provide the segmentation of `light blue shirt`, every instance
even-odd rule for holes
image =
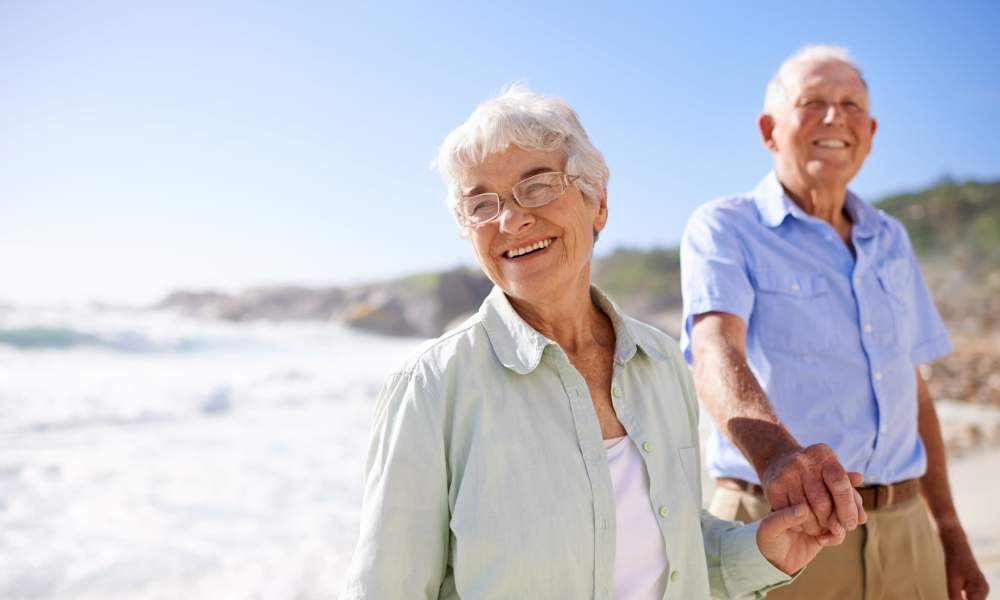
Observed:
[[[691,361],[690,336],[693,316],[713,310],[735,314],[747,324],[746,350],[748,362],[780,419],[801,445],[828,443],[848,470],[862,472],[867,483],[888,483],[923,476],[927,457],[918,433],[915,367],[951,351],[947,334],[926,287],[902,224],[848,192],[845,206],[853,222],[851,234],[856,259],[831,225],[808,215],[785,193],[773,171],[750,193],[717,199],[697,209],[686,227],[681,246],[684,327],[681,344],[687,361]],[[757,475],[742,453],[713,425],[706,452],[707,467],[712,477],[727,476],[759,483]]]
[[[586,382],[558,345],[533,329],[514,310],[499,288],[495,288],[476,315],[458,328],[424,345],[412,360],[390,377],[376,404],[372,440],[367,460],[360,537],[347,576],[343,600],[486,599],[610,600],[617,542],[615,495],[601,432]],[[757,524],[745,526],[716,518],[703,511],[697,429],[698,408],[690,376],[676,343],[665,334],[625,316],[594,287],[593,299],[610,318],[616,337],[611,394],[617,416],[641,455],[648,479],[648,495],[671,566],[662,576],[666,598],[685,600],[750,596],[790,579],[762,557],[756,544]]]

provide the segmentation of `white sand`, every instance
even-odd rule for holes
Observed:
[[[949,476],[959,516],[970,539],[975,554],[989,581],[992,591],[991,596],[1000,595],[1000,449],[991,449],[976,452],[949,462]]]

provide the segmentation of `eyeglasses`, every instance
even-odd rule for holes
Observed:
[[[580,178],[580,176],[570,176],[563,172],[545,172],[525,179],[514,185],[511,191],[514,199],[522,208],[537,208],[548,204],[561,197],[570,183]],[[482,225],[498,217],[503,205],[503,201],[499,193],[484,193],[471,196],[462,196],[456,208],[459,220],[467,227]]]

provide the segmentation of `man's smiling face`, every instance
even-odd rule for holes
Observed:
[[[805,63],[794,72],[788,91],[788,100],[776,114],[761,116],[760,127],[765,143],[774,155],[777,173],[782,183],[794,189],[812,189],[818,187],[841,186],[845,188],[861,167],[871,148],[876,122],[868,113],[868,90],[856,71],[844,62]]]

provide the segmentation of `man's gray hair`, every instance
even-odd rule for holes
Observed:
[[[465,170],[483,163],[491,155],[504,151],[512,145],[531,151],[561,151],[566,157],[565,169],[568,174],[581,176],[574,183],[580,190],[587,201],[597,204],[607,186],[609,171],[603,156],[593,145],[573,109],[561,98],[538,94],[522,84],[515,83],[504,90],[497,96],[480,104],[466,121],[446,137],[432,166],[438,169],[447,188],[447,205],[457,219],[456,207],[462,195],[461,179]]]
[[[791,88],[794,84],[793,76],[799,67],[810,64],[837,62],[845,64],[854,70],[867,91],[867,84],[860,69],[846,48],[826,45],[814,45],[804,47],[784,61],[774,76],[768,84],[764,104],[764,113],[774,116],[784,108],[793,92]]]

